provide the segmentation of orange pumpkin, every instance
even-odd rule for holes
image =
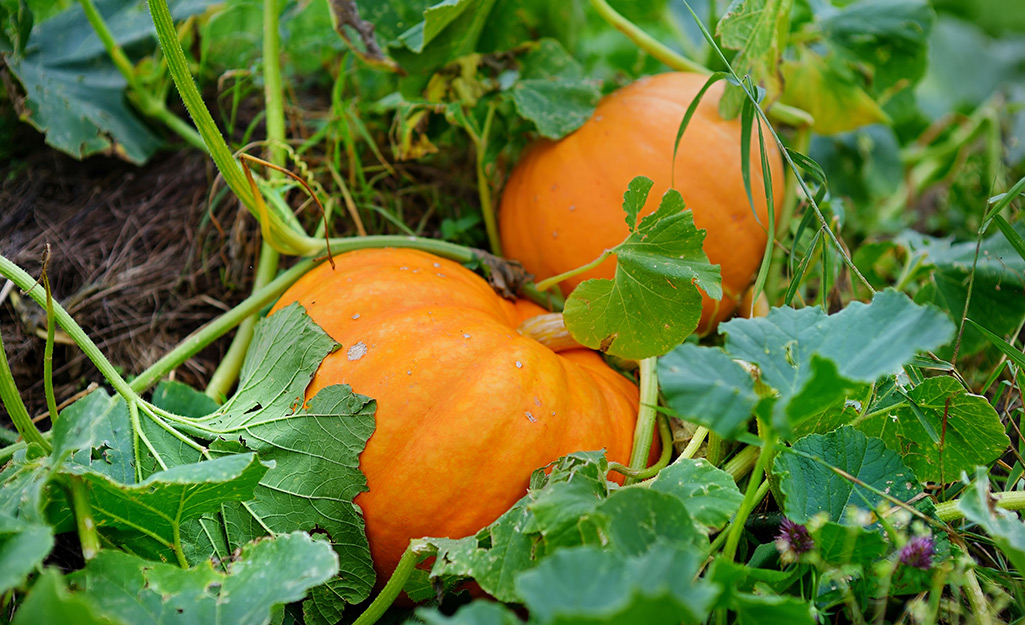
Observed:
[[[663,193],[670,188],[674,141],[685,112],[707,79],[690,73],[668,73],[644,78],[603,98],[585,125],[559,141],[542,140],[531,147],[516,165],[506,185],[500,207],[501,240],[506,256],[516,259],[540,280],[584,265],[623,240],[629,232],[622,209],[623,195],[633,177],[644,175],[655,181],[641,216],[654,212]],[[717,110],[724,83],[718,82],[704,95],[682,138],[675,164],[675,186],[694,215],[695,225],[708,231],[703,246],[711,262],[721,266],[724,297],[720,303],[705,296],[699,331],[706,332],[729,316],[757,272],[766,244],[768,223],[756,129],[752,134],[750,168],[757,220],[752,212],[743,184],[741,161],[741,122],[723,120]],[[766,132],[774,201],[777,211],[783,196],[782,161]],[[615,263],[610,257],[598,268],[560,283],[565,295],[587,278],[613,278]]]
[[[298,301],[324,330],[343,346],[324,360],[306,392],[307,400],[326,386],[343,383],[377,400],[376,428],[359,460],[370,490],[354,500],[363,510],[370,549],[380,581],[388,578],[412,537],[468,537],[497,518],[525,494],[531,472],[570,452],[606,448],[610,459],[628,463],[638,405],[638,390],[634,384],[608,367],[598,354],[581,348],[558,353],[515,330],[523,320],[547,312],[529,301],[504,301],[482,278],[454,262],[415,250],[376,249],[351,252],[335,258],[334,270],[326,263],[310,271],[284,294],[273,310]]]

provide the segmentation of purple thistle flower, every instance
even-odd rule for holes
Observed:
[[[799,556],[811,550],[814,546],[814,542],[805,526],[794,522],[784,517],[780,525],[780,531],[775,540],[776,549],[780,552],[781,561],[786,564],[796,562]]]
[[[899,561],[906,566],[917,568],[921,570],[929,570],[932,565],[932,559],[935,549],[934,541],[931,535],[918,535],[911,538],[899,551]]]

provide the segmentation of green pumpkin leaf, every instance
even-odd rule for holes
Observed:
[[[889,544],[880,532],[867,530],[858,526],[844,525],[830,521],[812,530],[811,535],[814,542],[816,552],[824,562],[834,566],[855,565],[864,571],[888,551]]]
[[[658,380],[668,406],[678,417],[707,427],[726,439],[733,439],[745,431],[749,420],[760,400],[755,390],[754,380],[748,372],[721,349],[702,347],[685,342],[658,360]]]
[[[869,487],[906,503],[923,491],[918,480],[896,452],[887,449],[882,440],[868,437],[851,427],[847,426],[825,435],[812,434],[799,440],[792,447],[782,450],[773,463],[773,473],[779,477],[779,488],[784,498],[782,504],[785,515],[795,522],[804,523],[820,513],[825,513],[829,520],[845,525],[857,524],[852,514],[853,510],[872,511],[887,499],[835,472],[833,468],[843,471]]]
[[[999,416],[986,398],[969,392],[953,377],[934,377],[926,380],[908,392],[908,396],[921,411],[934,432],[944,432],[943,441],[933,440],[910,405],[906,403],[874,413],[859,423],[856,428],[870,436],[881,438],[889,448],[901,454],[906,464],[921,480],[948,483],[978,465],[988,465],[1000,457],[1010,444]]]
[[[246,501],[252,498],[254,488],[271,465],[260,461],[255,454],[241,454],[224,457],[205,462],[177,466],[154,474],[141,483],[128,485],[115,482],[109,477],[76,464],[69,464],[62,469],[63,473],[80,476],[87,484],[94,519],[100,528],[109,527],[146,536],[156,543],[149,547],[149,553],[162,553],[167,559],[173,559],[172,549],[178,524],[206,513],[216,511],[224,501]]]
[[[861,63],[867,64],[874,68],[872,84],[874,93],[883,93],[901,81],[915,83],[923,76],[928,65],[928,37],[935,19],[935,13],[927,0],[859,0],[827,15],[819,23],[830,43],[852,55]]]
[[[59,449],[58,455],[65,452],[73,452],[70,462],[83,466],[108,477],[115,482],[123,484],[134,484],[136,480],[133,433],[128,407],[120,396],[111,396],[103,389],[97,389],[64,409],[54,429],[55,450]]]
[[[812,613],[812,603],[796,597],[770,594],[737,593],[731,598],[730,607],[737,615],[737,623],[743,625],[813,625],[818,622]]]
[[[72,623],[84,625],[111,625],[111,621],[102,614],[96,602],[78,594],[69,592],[64,579],[56,569],[47,568],[38,578],[15,614],[12,625],[36,625],[44,623]]]
[[[870,304],[855,302],[836,314],[828,315],[819,308],[773,308],[765,318],[737,319],[720,325],[720,332],[727,335],[725,350],[730,356],[758,365],[761,381],[780,393],[773,408],[772,423],[783,437],[789,436],[793,427],[805,419],[810,419],[849,396],[859,397],[865,387],[883,375],[895,373],[920,350],[931,350],[946,343],[954,335],[954,325],[939,310],[914,304],[905,295],[893,290],[877,292]]]
[[[698,476],[681,464],[683,471],[662,481],[661,490],[637,488],[610,490],[604,476],[607,471],[607,463],[602,452],[586,452],[567,456],[552,464],[551,474],[538,473],[527,495],[496,521],[473,536],[461,539],[432,538],[427,541],[439,550],[430,575],[436,579],[450,577],[472,578],[489,594],[501,601],[523,603],[516,584],[521,575],[569,548],[591,545],[626,556],[642,556],[656,545],[668,549],[681,549],[695,555],[706,551],[709,543],[705,532],[692,520],[691,509],[702,510],[706,519],[710,516],[707,511],[723,505],[709,501],[721,490],[727,506],[734,500],[726,489],[714,483],[704,490],[701,485],[680,485],[679,480]]]
[[[595,547],[584,547],[559,551],[532,570],[523,573],[517,578],[516,587],[529,610],[533,620],[542,625],[598,623],[693,624],[701,623],[708,616],[719,590],[707,581],[694,581],[702,556],[690,551],[678,550],[661,545],[641,555],[628,556],[612,551],[603,551]]]
[[[301,305],[295,303],[260,321],[242,367],[237,391],[205,425],[226,434],[274,420],[297,411],[303,402],[305,390],[324,357],[338,346],[320,327],[311,322]]]
[[[703,459],[680,458],[660,472],[650,483],[651,490],[670,494],[680,500],[694,521],[707,527],[716,529],[724,526],[740,507],[743,497],[732,476]]]
[[[944,310],[954,319],[960,320],[968,297],[968,277],[974,266],[974,281],[967,315],[995,335],[1004,336],[1014,332],[1025,313],[1025,299],[1021,295],[1025,288],[1025,261],[1002,232],[996,232],[982,241],[977,264],[975,260],[976,245],[974,241],[956,242],[949,238],[934,238],[906,230],[898,239],[907,252],[924,256],[921,264],[934,270],[928,274],[926,283],[915,296],[915,301],[932,303]],[[988,339],[970,325],[965,328],[959,353],[966,356],[978,353],[990,346]],[[1025,221],[1013,224],[1012,229],[1019,235],[1025,234]],[[952,345],[937,353],[942,358],[949,358],[952,352]]]
[[[579,128],[591,115],[601,95],[596,84],[584,78],[582,68],[560,43],[552,39],[543,39],[522,58],[522,67],[519,78],[507,92],[520,116],[533,122],[542,136],[552,139],[557,139]]]
[[[115,156],[137,164],[144,163],[164,143],[126,102],[127,82],[112,62],[79,5],[75,3],[70,8],[35,26],[32,30],[24,55],[18,53],[5,56],[6,65],[25,91],[23,119],[46,135],[47,144],[78,159],[99,153]],[[123,50],[133,51],[151,49],[155,34],[145,3],[140,1],[100,0],[95,3],[117,45]],[[179,0],[168,3],[173,17],[179,20],[204,11],[214,0]]]
[[[190,569],[149,561],[113,550],[103,550],[81,570],[69,576],[78,598],[92,600],[101,614],[117,622],[132,623],[155,622],[186,622],[201,625],[262,625],[270,622],[272,610],[275,606],[301,600],[311,588],[327,580],[338,571],[338,561],[329,544],[299,532],[266,539],[244,546],[236,556],[227,562],[227,572],[215,570],[210,562],[203,562]],[[73,619],[69,621],[38,621],[43,622],[79,622]]]
[[[233,452],[239,439],[245,450],[256,452],[260,458],[274,463],[255,489],[247,505],[225,505],[222,511],[230,551],[271,531],[278,533],[301,531],[326,533],[340,558],[344,575],[329,581],[332,594],[348,603],[357,603],[368,596],[375,579],[361,512],[352,500],[366,489],[366,480],[359,468],[359,456],[374,429],[375,402],[354,392],[346,385],[334,385],[321,390],[306,408],[246,427],[232,436],[234,442],[214,442],[211,449]]]
[[[701,311],[700,287],[713,299],[722,299],[719,266],[711,265],[702,248],[705,232],[695,228],[690,210],[685,211],[682,198],[676,190],[668,190],[654,213],[643,218],[627,238],[612,250],[618,258],[614,280],[595,279],[586,281],[577,287],[567,300],[564,312],[567,328],[576,340],[585,345],[619,357],[637,360],[663,354],[682,342],[697,326]],[[624,198],[624,210],[634,218],[647,195],[646,185],[634,179]]]
[[[157,385],[153,392],[151,403],[160,408],[179,415],[197,418],[211,414],[219,410],[220,404],[212,398],[182,382],[170,380],[162,380]]]
[[[33,523],[11,516],[0,511],[0,594],[5,594],[11,589],[22,585],[30,574],[42,565],[43,560],[49,555],[54,545],[54,532],[50,526],[40,523]]]

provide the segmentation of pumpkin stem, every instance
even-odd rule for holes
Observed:
[[[523,321],[516,330],[519,334],[533,339],[555,352],[584,348],[585,347],[574,339],[566,328],[562,313],[547,313],[531,317]]]

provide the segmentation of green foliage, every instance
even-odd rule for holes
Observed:
[[[136,163],[143,163],[162,145],[162,141],[125,102],[125,90],[128,84],[110,58],[87,20],[80,6],[75,6],[35,26],[27,40],[24,31],[25,18],[12,28],[18,33],[12,42],[15,52],[5,56],[8,67],[25,91],[23,119],[46,134],[48,144],[79,159],[98,153],[114,155]],[[125,4],[115,0],[96,1],[97,8],[106,21],[116,43],[123,48],[152,47],[152,26],[142,1]],[[213,3],[208,0],[180,0],[171,4],[175,17],[180,20],[204,10]]]
[[[899,454],[890,450],[878,438],[870,438],[850,427],[844,427],[825,435],[810,435],[797,441],[792,448],[782,451],[775,461],[773,472],[779,475],[783,510],[788,518],[800,523],[809,522],[816,514],[825,513],[828,520],[849,525],[860,525],[858,511],[872,512],[890,497],[902,502],[908,502],[921,492],[921,487],[913,472],[907,468]],[[833,469],[842,470],[846,475],[839,473]]]
[[[627,360],[658,356],[658,391],[641,398],[715,434],[706,444],[675,442],[709,458],[676,458],[654,477],[623,487],[613,483],[602,451],[580,451],[537,471],[519,503],[472,537],[427,537],[423,564],[403,588],[420,602],[457,591],[470,579],[493,598],[452,609],[419,608],[415,617],[426,623],[686,623],[945,622],[967,613],[1013,623],[1025,616],[1021,582],[1007,567],[1025,570],[1025,536],[1015,508],[1021,508],[1021,327],[1025,312],[1025,247],[1018,199],[986,200],[1022,175],[1024,114],[1022,21],[997,0],[738,0],[728,3],[613,0],[611,7],[671,52],[750,78],[771,121],[810,189],[788,189],[760,285],[774,308],[764,317],[722,323],[719,336],[685,341],[697,325],[701,290],[719,298],[719,271],[702,252],[703,237],[676,191],[666,193],[656,213],[637,221],[652,184],[635,178],[623,198],[630,236],[616,248],[616,279],[587,282],[571,295],[564,311],[571,333],[586,344]],[[307,401],[306,386],[334,342],[293,305],[258,323],[237,390],[223,405],[179,382],[162,381],[148,402],[124,389],[94,391],[62,410],[48,434],[54,452],[16,442],[0,452],[0,603],[14,623],[273,622],[337,623],[386,580],[375,580],[356,496],[367,488],[358,457],[374,428],[375,402],[346,386],[329,387]],[[559,139],[590,117],[600,94],[673,63],[670,53],[655,57],[600,17],[597,0],[355,1],[374,34],[364,41],[350,25],[335,33],[328,2],[287,2],[277,8],[293,148],[288,164],[338,206],[343,197],[371,232],[432,233],[475,246],[486,240],[480,227],[519,150],[533,138]],[[11,78],[5,102],[57,148],[78,157],[108,153],[141,163],[163,145],[150,104],[175,102],[144,3],[97,2],[115,41],[129,58],[129,80],[101,44],[76,1],[0,0],[0,54]],[[175,19],[195,18],[179,32],[205,94],[214,94],[234,150],[262,137],[260,106],[264,3],[257,0],[171,2]],[[88,561],[67,565],[61,534],[78,538]],[[720,104],[727,116],[751,105],[734,85]],[[724,50],[710,47],[686,9],[692,6]],[[902,550],[924,536],[932,550],[916,560]],[[388,57],[378,64],[361,61],[368,40]],[[868,286],[840,263],[845,247]],[[788,537],[778,515],[803,525]]]
[[[866,434],[883,439],[888,447],[900,453],[908,466],[923,480],[945,483],[979,465],[988,465],[996,460],[1007,448],[1010,443],[998,414],[985,398],[966,391],[958,381],[949,377],[929,378],[907,393],[908,402],[871,414],[857,425],[858,429]],[[942,431],[942,440],[938,435]]]
[[[775,308],[764,318],[734,320],[720,325],[720,332],[726,335],[724,350],[683,345],[660,362],[668,405],[682,416],[707,426],[725,437],[734,437],[743,431],[745,423],[754,413],[769,418],[773,427],[784,437],[790,436],[802,423],[842,407],[848,398],[857,399],[881,376],[898,372],[919,350],[934,349],[946,343],[954,333],[953,325],[937,310],[914,305],[905,295],[889,290],[878,293],[870,304],[854,303],[835,315],[826,315],[820,308]],[[731,358],[745,361],[758,367],[758,380],[775,392],[755,394],[755,384]]]
[[[779,95],[783,81],[778,69],[786,43],[790,25],[790,17],[793,0],[733,0],[717,26],[717,33],[724,48],[739,50],[738,54],[731,60],[731,65],[739,75],[751,74],[761,81],[770,100]],[[727,118],[733,118],[739,113],[742,102],[746,97],[741,89],[733,88],[726,93],[720,103],[720,112]]]
[[[705,234],[695,228],[691,211],[684,211],[683,200],[676,190],[667,191],[655,212],[634,223],[653,184],[648,178],[635,178],[624,196],[624,205],[631,234],[611,251],[617,256],[616,274],[613,280],[594,279],[583,282],[567,300],[564,313],[568,330],[582,344],[622,358],[639,359],[664,354],[678,344],[697,327],[701,309],[699,287],[716,300],[722,297],[718,267],[710,264],[701,247]]]
[[[72,599],[87,606],[113,623],[172,622],[187,622],[199,624],[263,624],[271,622],[272,610],[275,606],[301,599],[310,588],[330,578],[338,569],[338,560],[327,543],[296,533],[269,538],[245,546],[223,571],[217,570],[207,561],[187,570],[168,564],[156,563],[115,551],[105,550],[84,568],[68,577]]]

